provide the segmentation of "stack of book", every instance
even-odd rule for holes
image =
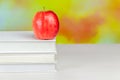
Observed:
[[[1,31],[0,34],[0,72],[16,72],[37,71],[43,72],[50,71],[55,71],[56,57],[56,41],[55,39],[51,40],[39,40],[34,37],[34,35],[33,31]]]

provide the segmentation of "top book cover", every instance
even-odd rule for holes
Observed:
[[[43,41],[47,42],[51,41],[55,42],[56,40],[57,39],[49,40],[40,40],[35,37],[33,31],[0,31],[0,42],[3,41],[1,42],[12,41],[25,41],[30,42],[28,41],[32,42],[36,41],[34,42],[41,42],[39,41],[45,42]]]

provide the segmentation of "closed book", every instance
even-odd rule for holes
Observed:
[[[31,64],[21,64],[17,65],[19,64],[16,64],[12,65],[14,64],[10,65],[11,64],[7,65],[3,64],[5,65],[0,65],[0,72],[5,72],[3,73],[10,72],[43,72],[41,73],[45,72],[49,73],[47,72],[56,72],[56,65],[54,64],[33,64],[35,65]]]
[[[0,54],[0,64],[35,64],[48,63],[54,63],[55,65],[56,62],[56,58],[55,60],[56,54]]]
[[[18,53],[22,54],[22,53],[24,54],[29,53],[27,54],[32,53],[36,53],[34,54],[39,53],[37,54],[42,53],[53,53],[51,52],[55,53],[56,51],[56,41],[55,39],[51,40],[40,40],[36,38],[35,37],[33,31],[1,31],[0,34],[0,53],[5,53],[3,54],[7,53],[11,54],[9,53]]]

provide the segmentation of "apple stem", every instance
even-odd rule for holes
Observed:
[[[43,7],[44,12],[45,11],[45,7]]]

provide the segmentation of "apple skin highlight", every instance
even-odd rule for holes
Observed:
[[[39,11],[41,12],[37,12],[34,17],[33,20],[33,30],[36,38],[42,40],[50,40],[54,39],[57,35],[59,31],[59,20],[57,15],[52,11]]]

